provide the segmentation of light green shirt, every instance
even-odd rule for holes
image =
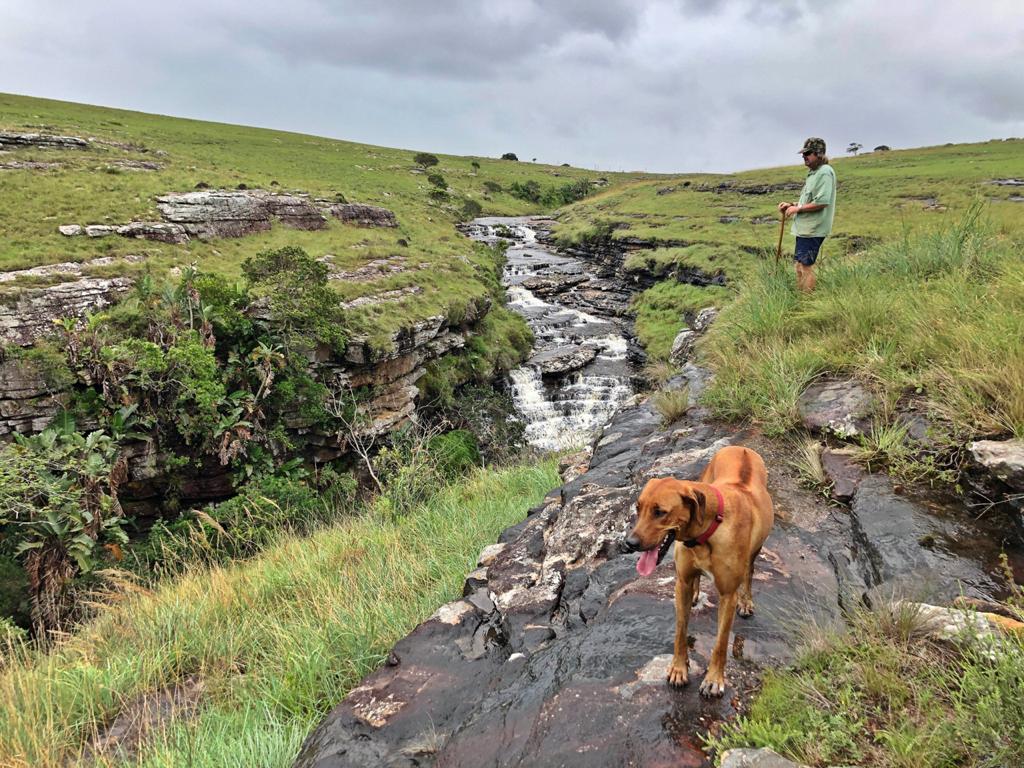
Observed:
[[[834,218],[836,195],[836,177],[832,166],[826,164],[808,172],[805,184],[801,193],[798,204],[820,204],[826,206],[818,211],[797,213],[792,225],[792,234],[802,237],[827,237],[831,232]]]

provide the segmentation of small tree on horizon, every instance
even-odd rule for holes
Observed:
[[[502,155],[501,158],[503,160],[518,161],[518,158],[516,154],[511,152],[509,152]]]
[[[861,143],[851,142],[847,148],[846,152],[856,156],[857,154],[863,146]]]

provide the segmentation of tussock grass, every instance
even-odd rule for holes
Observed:
[[[656,410],[662,418],[663,425],[669,425],[681,418],[686,412],[689,406],[689,390],[687,386],[679,389],[657,391],[652,397],[652,401]]]
[[[830,260],[822,266],[816,292],[799,296],[788,269],[764,261],[709,332],[703,351],[718,373],[706,400],[720,416],[753,420],[775,435],[797,425],[796,399],[810,380],[823,373],[856,375],[876,392],[887,415],[905,395],[916,394],[960,436],[1024,434],[1024,250],[1020,241],[1001,235],[981,219],[981,207],[976,205],[957,222],[927,234],[906,237],[875,248],[861,256]],[[891,425],[879,424],[880,441]]]
[[[995,653],[983,642],[958,648],[926,639],[923,616],[906,603],[892,610],[888,605],[854,614],[847,628],[813,626],[806,632],[804,644],[793,667],[768,673],[748,715],[730,724],[708,742],[717,751],[739,746],[770,747],[789,758],[812,766],[852,764],[892,768],[963,766],[994,768],[1024,764],[1024,637],[1005,637]]]
[[[197,715],[172,719],[155,733],[137,761],[144,766],[285,766],[291,763],[303,738],[364,674],[376,667],[397,640],[446,601],[455,598],[480,549],[558,483],[555,462],[550,460],[529,466],[477,473],[396,519],[380,510],[304,538],[291,538],[251,560],[228,567],[196,570],[156,589],[129,596],[47,654],[22,650],[0,673],[0,763],[6,766],[58,766],[79,756],[84,745],[133,697],[197,674],[206,687]]]
[[[820,441],[810,438],[792,440],[791,451],[790,466],[797,471],[802,483],[808,487],[818,490],[826,490],[829,484],[828,478],[824,470],[821,457],[823,446]]]

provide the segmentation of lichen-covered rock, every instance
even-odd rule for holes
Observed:
[[[870,426],[873,398],[860,384],[851,379],[812,383],[800,396],[797,406],[805,427],[813,431],[834,434],[843,439],[866,433]]]
[[[970,443],[968,447],[974,461],[994,478],[1016,492],[1024,492],[1024,439],[1011,439],[1003,441],[984,440]]]

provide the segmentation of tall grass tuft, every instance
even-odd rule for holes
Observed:
[[[921,393],[932,413],[942,418],[960,436],[1024,434],[1024,246],[988,227],[977,204],[957,222],[936,231],[895,240],[863,254],[828,260],[821,267],[816,291],[808,296],[796,293],[789,269],[763,261],[741,289],[737,300],[723,310],[703,348],[717,373],[705,400],[719,416],[757,421],[770,433],[780,433],[797,424],[796,399],[810,380],[821,373],[854,375],[871,385],[888,411],[908,393]]]
[[[303,738],[362,676],[378,665],[395,642],[440,605],[456,596],[481,547],[522,516],[558,481],[553,460],[526,467],[477,472],[399,517],[377,510],[304,538],[290,538],[245,562],[221,567],[199,568],[151,591],[131,595],[45,655],[23,646],[0,672],[0,756],[10,766],[59,766],[78,759],[84,747],[132,698],[196,675],[206,690],[197,713],[170,718],[153,734],[138,757],[140,766],[290,765]]]

